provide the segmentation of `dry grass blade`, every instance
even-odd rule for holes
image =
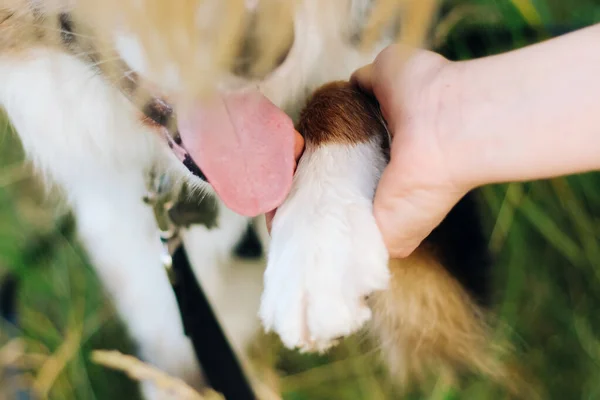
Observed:
[[[518,184],[510,184],[503,200],[491,234],[489,244],[490,248],[494,253],[498,253],[504,244],[511,228],[513,224],[516,210],[525,196],[523,190],[522,185]]]
[[[255,390],[258,398],[262,400],[282,400],[282,397],[273,390],[269,385],[257,380],[254,380],[253,385]]]
[[[541,25],[542,21],[541,17],[535,5],[532,1],[528,0],[511,0],[511,2],[518,10],[521,14],[527,21],[530,25]]]
[[[139,381],[150,380],[154,382],[158,388],[173,395],[176,399],[203,400],[215,400],[224,399],[221,395],[209,389],[202,395],[193,389],[180,379],[172,377],[161,371],[143,362],[132,356],[123,354],[117,351],[109,351],[97,350],[92,353],[91,357],[92,361],[100,365],[125,372],[131,378]]]
[[[56,352],[49,357],[43,364],[37,374],[33,387],[34,391],[38,394],[39,398],[47,398],[48,394],[62,371],[70,360],[76,355],[80,348],[81,340],[81,329],[70,329],[67,333],[66,339],[61,345]]]

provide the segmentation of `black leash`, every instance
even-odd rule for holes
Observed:
[[[191,268],[184,246],[180,245],[172,256],[172,265],[174,280],[172,284],[179,306],[185,332],[192,342],[197,358],[211,387],[229,400],[252,400],[256,398],[239,362],[201,286],[195,276]]]
[[[145,202],[152,206],[160,233],[160,239],[163,245],[162,261],[174,291],[178,304],[180,314],[185,333],[191,340],[198,361],[210,386],[229,400],[255,400],[256,397],[239,361],[222,328],[199,281],[194,274],[180,235],[180,228],[196,224],[206,225],[209,229],[217,224],[214,209],[210,210],[211,204],[209,199],[202,204],[190,203],[185,188],[176,196],[173,195],[173,188],[167,176],[151,176],[150,189]]]

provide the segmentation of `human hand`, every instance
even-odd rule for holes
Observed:
[[[382,51],[372,63],[356,71],[350,79],[364,90],[374,94],[378,100],[393,137],[391,147],[391,160],[383,173],[374,197],[374,214],[391,257],[405,257],[411,254],[441,221],[451,209],[470,188],[453,176],[454,164],[459,155],[444,151],[447,135],[442,134],[447,97],[441,95],[454,84],[449,66],[453,64],[441,56],[430,51],[411,49],[401,45],[392,45]]]

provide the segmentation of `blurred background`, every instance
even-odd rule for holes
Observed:
[[[490,248],[496,259],[494,274],[495,311],[508,328],[501,334],[508,334],[522,353],[521,361],[538,382],[544,399],[600,399],[600,176],[595,173],[540,182],[490,186],[481,189],[481,207]],[[29,164],[24,162],[20,144],[5,119],[0,116],[0,279],[5,279],[0,304],[8,309],[11,291],[15,288],[19,327],[12,325],[14,314],[0,320],[0,400],[6,395],[7,384],[24,384],[53,399],[137,399],[137,385],[123,374],[92,363],[89,358],[91,349],[116,349],[130,354],[134,348],[72,232],[73,224],[66,210],[58,208],[53,194],[43,191]],[[451,59],[465,59],[509,50],[600,21],[600,0],[457,0],[445,2],[445,17],[435,28],[433,46]],[[257,361],[273,365],[281,376],[280,383],[284,399],[391,399],[398,398],[382,370],[377,367],[376,353],[359,338],[349,340],[326,357],[302,355],[283,350],[274,338],[265,338],[266,351],[257,352]],[[451,390],[435,384],[406,398],[412,399],[494,399],[507,397],[490,383],[473,377],[462,388]],[[18,277],[18,287],[11,281],[10,276]]]

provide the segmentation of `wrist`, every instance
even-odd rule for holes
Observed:
[[[600,91],[600,82],[597,72],[600,62],[600,55],[594,50],[600,34],[600,25],[514,51],[473,60],[449,63],[440,73],[436,89],[438,101],[434,117],[440,150],[447,159],[448,173],[457,186],[469,188],[500,182],[537,180],[600,169],[597,155],[600,148],[600,136],[597,128],[600,124],[600,115],[597,111],[597,95]]]
[[[542,112],[536,104],[524,104],[518,96],[522,94],[522,81],[526,76],[500,72],[510,70],[512,61],[503,56],[492,56],[487,58],[449,63],[440,76],[438,114],[438,138],[441,150],[447,158],[448,173],[457,187],[470,190],[483,185],[519,179],[519,173],[515,174],[515,168],[522,174],[526,172],[521,166],[527,159],[523,151],[525,147],[530,147],[531,138],[523,135],[529,131],[530,115]]]
[[[470,109],[473,102],[464,100],[465,85],[470,84],[468,76],[470,66],[468,62],[457,62],[453,61],[447,63],[439,72],[432,84],[433,88],[431,92],[432,96],[430,108],[431,112],[426,118],[435,125],[431,128],[435,133],[440,152],[445,161],[449,180],[457,190],[467,192],[481,184],[480,180],[473,172],[474,166],[477,162],[475,155],[480,152],[473,137],[466,134],[470,129],[467,125],[471,122],[471,116],[474,111]]]

